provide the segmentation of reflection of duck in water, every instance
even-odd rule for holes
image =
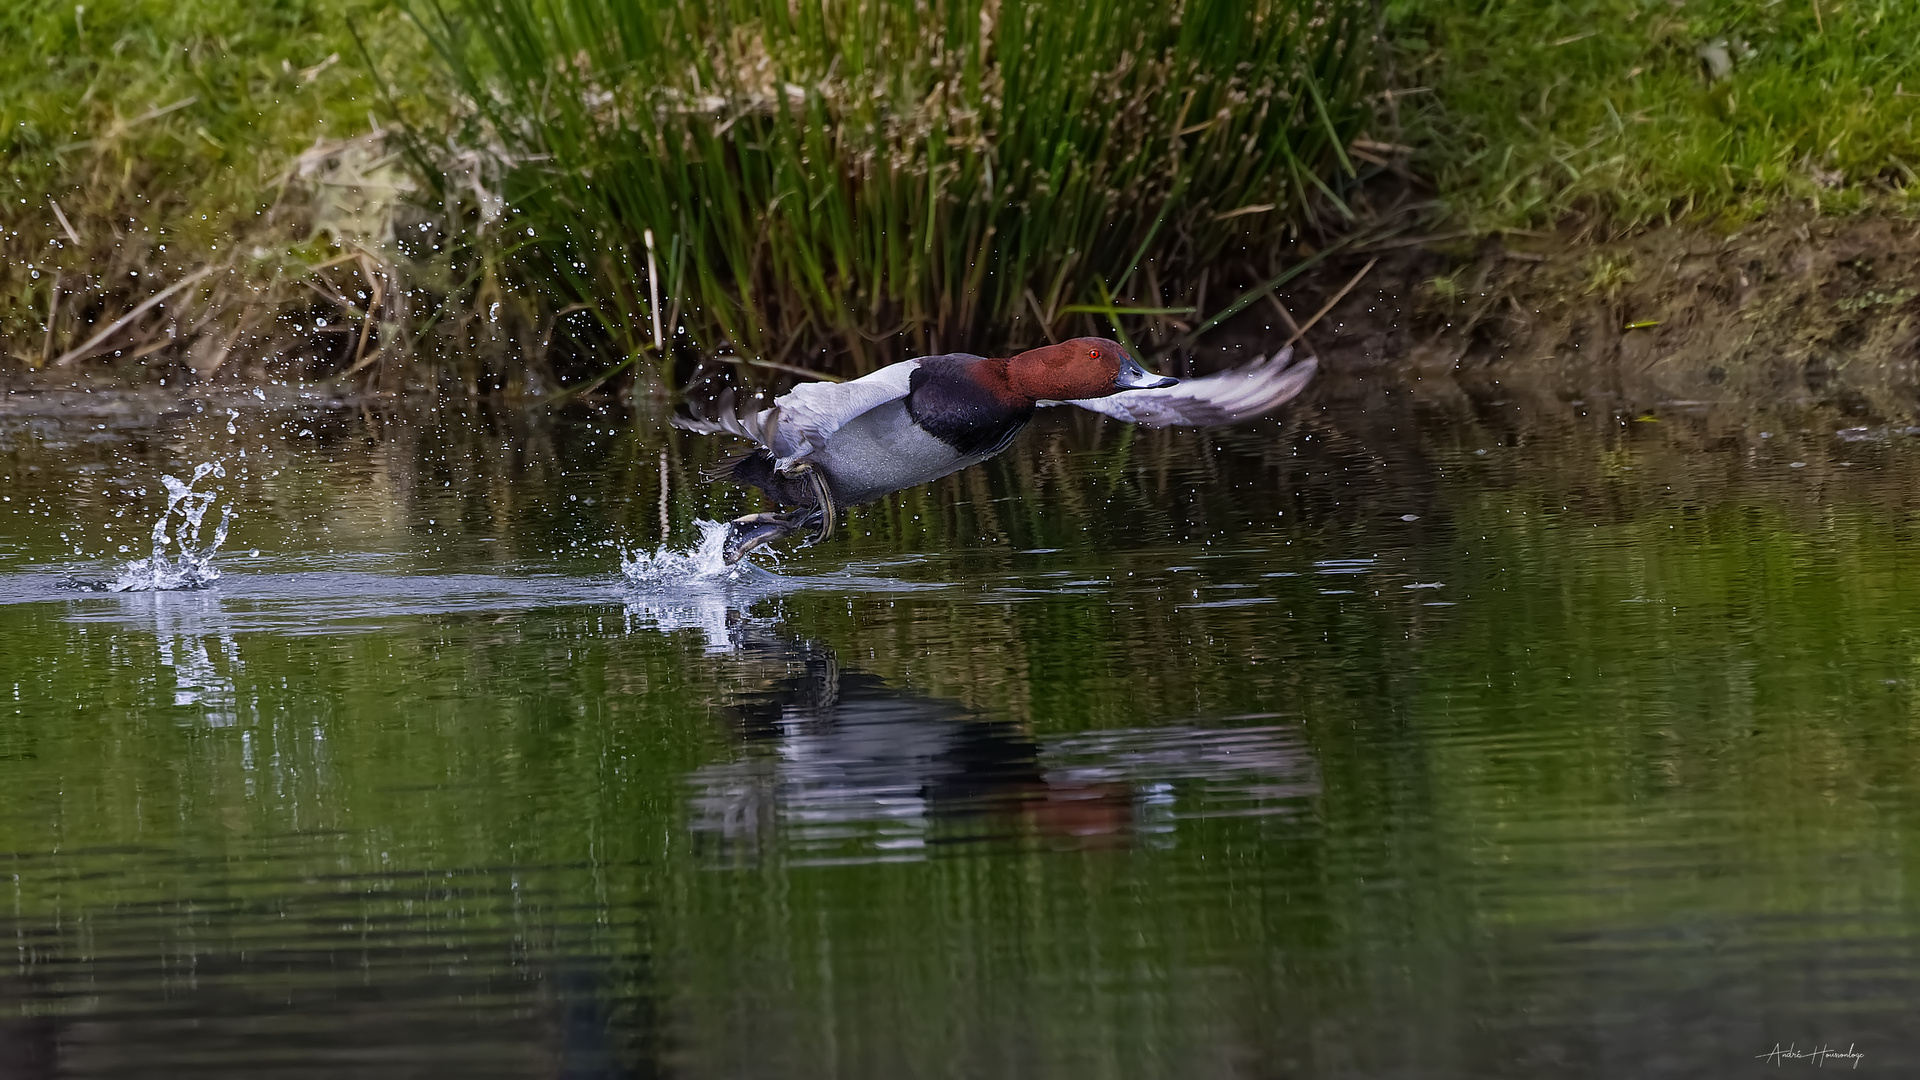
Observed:
[[[735,709],[747,750],[738,760],[696,772],[695,830],[729,841],[757,846],[761,839],[779,835],[787,846],[817,856],[864,854],[899,859],[917,858],[928,844],[999,837],[1066,826],[1061,835],[1116,836],[1130,829],[1135,792],[1125,783],[1053,786],[1039,762],[1039,743],[1013,723],[983,718],[956,702],[901,692],[870,673],[842,670],[830,653],[809,649],[801,672],[776,679],[765,691],[744,696]],[[1054,810],[1055,802],[1073,802],[1077,815]]]
[[[1151,426],[1225,424],[1265,414],[1299,394],[1317,367],[1312,359],[1290,366],[1290,349],[1231,370],[1184,382],[1150,373],[1117,342],[1101,338],[1079,338],[1001,358],[954,354],[902,361],[846,383],[802,383],[763,408],[757,403],[736,410],[731,390],[723,391],[713,406],[673,421],[680,428],[707,433],[725,432],[753,440],[757,448],[725,464],[716,474],[760,489],[775,503],[795,509],[735,519],[724,551],[730,565],[755,548],[808,528],[817,542],[831,536],[840,507],[862,504],[939,478],[995,456],[1007,448],[1041,406],[1066,404]]]
[[[902,861],[922,858],[932,845],[1038,837],[1096,847],[1171,829],[1175,786],[1194,785],[1196,794],[1283,809],[1317,790],[1311,758],[1296,732],[1279,728],[1203,730],[1181,728],[1111,731],[1041,740],[1013,722],[985,718],[959,703],[898,690],[872,674],[841,669],[830,653],[801,647],[800,671],[774,679],[765,690],[745,696],[735,709],[746,746],[738,759],[694,772],[693,830],[737,850],[758,851],[762,844],[783,847],[789,861]]]

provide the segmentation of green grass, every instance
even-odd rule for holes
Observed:
[[[512,214],[491,233],[521,246],[513,262],[522,282],[553,305],[581,304],[627,355],[651,341],[654,314],[644,235],[654,234],[661,322],[700,352],[728,346],[754,358],[862,371],[912,351],[998,347],[1110,326],[1091,307],[1193,308],[1227,256],[1268,267],[1278,240],[1310,214],[1342,212],[1333,184],[1350,171],[1342,148],[1370,119],[1363,99],[1373,17],[1352,0],[1194,0],[1179,6],[1052,0],[791,4],[784,0],[678,0],[647,5],[588,0],[421,0],[415,9],[475,112],[463,143],[498,146],[512,164],[503,179]]]
[[[1835,213],[1870,207],[1906,211],[1920,201],[1920,4],[1910,0],[1777,0],[1771,4],[1736,0],[1603,0],[1496,2],[1396,0],[1387,13],[1398,86],[1413,92],[1394,95],[1404,138],[1418,147],[1413,166],[1434,180],[1462,224],[1479,229],[1561,223],[1571,215],[1607,230],[1710,216],[1742,221],[1789,201]]]
[[[312,302],[307,267],[337,252],[314,209],[282,183],[297,155],[321,141],[341,141],[370,131],[380,100],[350,30],[357,26],[390,66],[418,80],[425,71],[424,41],[398,33],[399,13],[372,0],[91,0],[85,5],[28,1],[0,19],[0,231],[8,257],[0,266],[0,346],[16,363],[35,368],[80,344],[155,292],[212,266],[218,270],[102,347],[132,353],[144,342],[162,346],[192,332],[228,333],[241,311],[256,308],[255,332],[271,323],[271,308]]]
[[[1081,0],[854,0],[833,6],[769,0],[412,0],[412,15],[374,0],[108,0],[17,5],[0,19],[0,362],[31,369],[77,350],[166,287],[193,282],[78,358],[149,376],[192,366],[206,377],[225,355],[298,357],[331,349],[333,368],[375,342],[415,348],[416,373],[483,389],[539,379],[546,343],[592,346],[581,374],[648,352],[655,314],[682,354],[729,348],[756,360],[856,372],[909,352],[1022,345],[1079,332],[1156,332],[1162,344],[1226,305],[1235,287],[1283,269],[1283,241],[1313,217],[1333,233],[1350,227],[1354,135],[1407,143],[1461,230],[1583,224],[1602,234],[1676,220],[1740,222],[1780,208],[1908,213],[1920,208],[1920,2],[1691,0],[1493,3],[1399,0],[1377,17],[1351,0],[1194,0],[1178,8]],[[396,193],[288,177],[315,145],[350,147],[336,174],[416,185],[402,205],[413,247],[388,238]],[[412,133],[413,158],[361,138],[377,123]]]

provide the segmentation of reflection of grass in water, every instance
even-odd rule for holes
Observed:
[[[89,929],[158,895],[254,899],[267,920],[322,900],[333,925],[415,926],[536,943],[551,919],[591,925],[593,951],[662,965],[634,982],[675,991],[677,1054],[739,1052],[738,1017],[758,1008],[802,1060],[829,1060],[820,1033],[857,1026],[929,1053],[954,1051],[956,1020],[998,1003],[1045,1048],[1084,1049],[1089,1003],[1112,1004],[1115,1043],[1139,1060],[1198,1060],[1226,1002],[1242,1009],[1256,1050],[1386,1013],[1396,1032],[1546,1002],[1591,1030],[1593,1005],[1676,984],[1676,957],[1712,977],[1751,962],[1771,931],[1822,947],[1839,915],[1899,916],[1916,844],[1899,823],[1914,802],[1910,523],[1920,454],[1812,438],[1786,456],[1810,465],[1786,478],[1723,442],[1728,431],[1797,429],[1772,417],[1635,425],[1463,407],[1429,428],[1382,409],[1402,438],[1365,439],[1349,460],[1306,452],[1342,434],[1316,427],[1313,441],[1137,430],[1124,459],[1109,424],[1056,448],[1045,428],[980,474],[909,493],[897,505],[930,544],[973,545],[969,574],[1165,570],[1168,516],[1212,523],[1227,542],[1186,547],[1224,553],[1281,505],[1293,530],[1267,540],[1267,566],[1369,554],[1440,590],[1322,598],[1311,574],[1271,587],[1284,606],[1199,609],[1101,590],[968,605],[949,593],[871,598],[802,592],[779,603],[783,628],[904,691],[963,700],[1050,742],[1068,732],[1272,712],[1303,729],[1323,781],[1304,818],[1182,820],[1174,846],[1092,858],[1048,852],[987,859],[934,852],[922,867],[800,871],[771,860],[722,874],[687,843],[687,774],[739,754],[734,712],[801,670],[790,655],[708,659],[698,635],[628,631],[602,607],[446,616],[329,637],[241,634],[229,664],[237,728],[208,730],[137,678],[102,675],[153,667],[151,633],[87,631],[50,605],[0,606],[0,654],[53,658],[20,670],[24,704],[0,713],[0,849],[22,853],[16,916]],[[383,458],[409,489],[315,483],[311,497],[371,514],[431,515],[447,461],[469,518],[495,536],[535,531],[543,494],[632,491],[632,475],[563,473],[562,429],[515,414],[495,432],[431,433],[400,423]],[[1392,1038],[1429,1071],[1453,1043]],[[81,865],[110,873],[46,873],[51,836]],[[989,508],[1012,537],[993,549],[976,542]],[[1216,484],[1182,484],[1212,445]],[[1032,543],[1068,551],[1015,562],[1005,548]],[[848,550],[871,556],[894,542],[856,535]],[[1793,917],[1788,931],[1753,925],[1770,912]],[[631,502],[640,522],[656,511],[649,490]],[[205,858],[184,878],[175,851]],[[658,475],[650,444],[637,476]]]
[[[1177,6],[1060,0],[922,5],[873,0],[824,7],[773,0],[637,5],[578,0],[420,5],[418,11],[491,136],[523,163],[510,179],[515,232],[532,229],[540,244],[522,271],[556,300],[584,302],[627,349],[652,339],[645,231],[654,233],[668,331],[683,322],[703,346],[727,337],[746,353],[804,363],[824,344],[862,369],[902,351],[1027,341],[1107,326],[1074,307],[1099,302],[1102,282],[1138,307],[1192,306],[1203,270],[1249,249],[1257,260],[1317,202],[1325,205],[1347,141],[1366,120],[1360,101],[1367,16],[1359,5],[1207,0]]]
[[[1557,926],[1593,916],[1589,902],[1646,852],[1635,844],[1673,806],[1724,821],[1667,837],[1674,858],[1710,873],[1659,875],[1608,909],[1612,918],[1634,919],[1673,908],[1749,910],[1805,918],[1872,907],[1861,879],[1796,869],[1846,853],[1909,863],[1918,855],[1911,838],[1883,834],[1885,799],[1908,799],[1920,748],[1912,729],[1916,659],[1902,582],[1916,569],[1895,516],[1859,492],[1832,500],[1796,490],[1672,492],[1672,455],[1629,482],[1609,482],[1630,505],[1588,497],[1569,510],[1566,490],[1484,493],[1458,508],[1464,558],[1448,591],[1475,597],[1476,615],[1454,618],[1424,649],[1424,660],[1452,673],[1447,684],[1422,695],[1414,710],[1471,717],[1458,738],[1433,742],[1427,768],[1449,819],[1488,838],[1480,863],[1506,874],[1565,882],[1565,888],[1535,899],[1512,901],[1493,914],[1502,922]],[[1602,855],[1567,841],[1570,835],[1604,839]]]

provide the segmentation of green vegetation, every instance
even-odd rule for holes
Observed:
[[[1398,0],[1377,17],[1350,0],[1197,1],[1174,8],[1022,0],[826,5],[740,0],[614,5],[601,0],[412,0],[412,14],[374,0],[286,0],[244,5],[108,0],[93,5],[31,4],[0,19],[18,47],[0,54],[0,362],[14,369],[110,362],[132,377],[352,376],[394,387],[434,379],[527,393],[647,357],[658,334],[680,358],[731,349],[756,362],[858,371],[911,351],[1020,345],[1083,331],[1130,333],[1167,345],[1299,257],[1284,242],[1309,223],[1333,235],[1367,222],[1354,188],[1402,161],[1434,183],[1457,231],[1580,225],[1604,235],[1659,222],[1750,219],[1782,206],[1911,213],[1920,184],[1920,7],[1907,3],[1588,0],[1579,4]]]
[[[353,35],[356,27],[385,64],[424,82],[424,53],[415,37],[393,34],[400,16],[375,0],[268,0],[239,4],[207,0],[95,0],[83,5],[29,2],[0,17],[0,122],[0,238],[9,257],[0,266],[0,344],[15,362],[34,368],[60,359],[156,353],[175,361],[168,347],[185,339],[267,341],[275,318],[314,301],[312,266],[340,253],[336,234],[350,231],[288,183],[299,167],[326,164],[301,154],[366,135],[382,107]],[[84,344],[163,288],[191,279],[195,282],[88,349]],[[192,358],[197,367],[224,359],[223,348]]]
[[[1571,213],[1610,231],[1710,214],[1749,219],[1787,200],[1831,212],[1868,208],[1911,210],[1920,196],[1920,6],[1906,0],[1755,2],[1751,0],[1594,0],[1485,3],[1460,0],[1395,0],[1389,14],[1396,107],[1417,171],[1433,179],[1462,225],[1477,229],[1559,223]]]
[[[1206,272],[1231,252],[1265,266],[1278,240],[1317,209],[1341,205],[1328,180],[1348,170],[1342,148],[1369,120],[1362,98],[1372,22],[1357,2],[1199,0],[1183,5],[1084,4],[1075,0],[959,0],[934,6],[879,0],[828,6],[765,0],[630,6],[594,0],[473,0],[448,7],[422,3],[422,21],[477,112],[463,142],[504,147],[510,240],[526,245],[518,264],[539,296],[586,307],[626,353],[652,340],[655,314],[705,352],[720,343],[778,362],[804,356],[862,370],[912,350],[999,346],[1109,327],[1088,310],[1119,297],[1131,308],[1196,307]],[[653,310],[646,235],[654,235],[660,311]]]

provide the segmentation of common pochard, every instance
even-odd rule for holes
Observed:
[[[760,488],[776,504],[794,509],[748,515],[732,521],[724,554],[730,565],[754,549],[811,527],[815,543],[831,536],[840,508],[866,503],[977,464],[1005,450],[1041,406],[1070,405],[1149,426],[1226,424],[1264,414],[1299,394],[1318,367],[1312,357],[1293,364],[1289,350],[1208,376],[1183,381],[1150,373],[1116,341],[1084,336],[999,359],[957,353],[906,360],[846,383],[805,382],[765,405],[757,399],[737,407],[731,390],[723,391],[711,407],[673,421],[688,431],[737,434],[758,444],[756,449],[726,462],[712,474]]]

